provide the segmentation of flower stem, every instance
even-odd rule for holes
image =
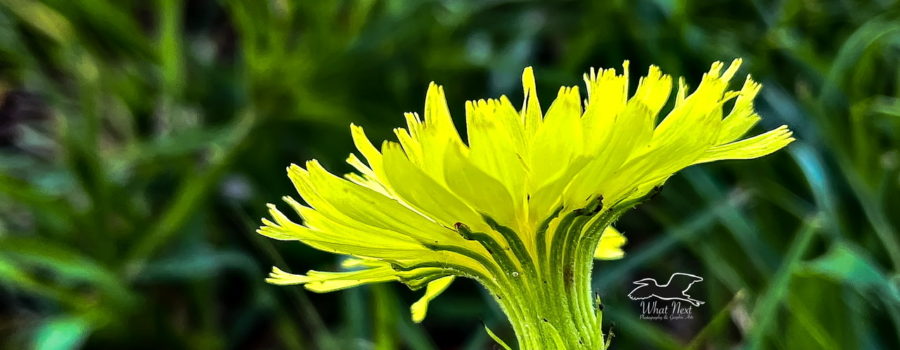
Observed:
[[[495,286],[506,286],[506,288],[491,291],[508,317],[514,329],[520,350],[536,349],[605,349],[604,338],[600,327],[601,313],[591,301],[590,272],[593,261],[593,250],[599,241],[599,234],[590,234],[597,231],[602,232],[611,221],[613,215],[597,214],[593,211],[573,211],[551,225],[549,248],[546,254],[516,254],[516,266],[521,266],[523,271],[515,269],[493,277],[497,280]]]
[[[491,291],[508,317],[514,329],[520,350],[539,349],[591,349],[605,349],[608,344],[602,332],[602,312],[597,301],[592,300],[591,279],[595,250],[604,231],[625,211],[647,200],[659,191],[656,187],[643,196],[604,208],[601,198],[584,208],[573,210],[560,217],[562,210],[558,210],[538,228],[534,235],[536,252],[523,252],[521,242],[508,242],[515,254],[504,257],[506,262],[499,269],[503,272],[491,277],[497,280]],[[509,229],[487,220],[494,229],[504,234],[505,238],[522,236],[502,232]]]

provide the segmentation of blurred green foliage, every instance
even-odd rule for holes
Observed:
[[[0,0],[0,331],[0,347],[45,349],[96,348],[480,349],[493,347],[480,320],[504,339],[513,339],[498,308],[472,283],[460,283],[436,300],[424,325],[412,325],[406,309],[415,296],[398,285],[382,285],[317,296],[300,289],[268,286],[262,280],[271,264],[297,269],[336,269],[336,258],[300,245],[274,244],[253,233],[267,203],[293,191],[282,168],[316,157],[333,170],[350,171],[342,161],[351,150],[348,123],[365,125],[375,140],[389,138],[404,111],[421,110],[428,81],[445,83],[452,110],[461,121],[463,101],[506,94],[518,101],[521,68],[535,65],[541,97],[548,102],[559,85],[575,85],[588,66],[612,67],[630,58],[635,75],[652,63],[693,83],[712,61],[744,57],[746,72],[765,84],[757,107],[764,118],[761,129],[787,123],[800,141],[774,156],[751,162],[729,162],[693,168],[672,179],[659,198],[625,216],[618,226],[631,238],[625,260],[599,263],[594,282],[606,305],[606,324],[615,335],[614,348],[900,349],[900,150],[900,6],[894,1],[751,0],[747,1],[491,1],[87,0]],[[677,270],[706,276],[697,319],[667,323],[638,320],[635,304],[624,297],[635,278],[667,276]]]

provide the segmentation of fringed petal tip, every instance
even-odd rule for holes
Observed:
[[[793,133],[785,124],[779,127],[770,131],[753,137],[709,148],[695,163],[703,163],[721,160],[740,159],[750,159],[757,158],[768,155],[785,147],[797,139],[793,138]]]
[[[344,267],[370,267],[360,270],[341,272],[334,272],[308,271],[306,275],[299,275],[286,272],[274,266],[265,281],[275,285],[303,285],[308,290],[319,293],[329,292],[353,287],[364,284],[398,280],[397,272],[383,266],[382,262],[353,258],[349,258],[340,263]],[[428,282],[424,295],[417,301],[410,306],[411,317],[414,322],[419,323],[423,321],[427,313],[429,303],[449,287],[454,280],[455,276],[446,276]]]
[[[298,285],[302,284],[308,290],[318,293],[323,293],[336,291],[354,287],[365,284],[376,283],[391,281],[396,281],[400,279],[399,273],[383,263],[367,260],[360,262],[351,262],[351,264],[358,264],[367,268],[351,271],[331,272],[310,270],[304,275],[297,275],[285,272],[274,266],[266,281],[267,283],[279,285]]]
[[[274,266],[265,281],[268,283],[278,285],[297,285],[307,283],[310,281],[309,277],[305,275],[298,275],[289,273],[282,270]]]

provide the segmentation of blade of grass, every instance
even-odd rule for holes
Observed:
[[[122,305],[130,305],[133,301],[133,293],[123,285],[117,275],[91,257],[54,242],[38,238],[12,237],[0,237],[0,259],[16,262],[20,264],[33,267],[38,266],[52,271],[60,277],[74,281],[87,282],[96,287],[99,292],[108,297],[108,301]]]
[[[666,233],[659,238],[632,254],[627,255],[621,262],[595,275],[592,284],[594,289],[603,289],[612,284],[622,280],[627,273],[653,260],[665,255],[669,251],[675,248],[681,243],[691,242],[696,239],[698,234],[703,231],[702,229],[714,224],[720,212],[725,211],[728,206],[742,206],[748,199],[746,195],[738,195],[723,200],[719,203],[716,203],[690,219],[675,227],[668,229]]]
[[[198,175],[188,173],[176,192],[175,199],[164,212],[156,225],[152,226],[147,233],[143,234],[141,240],[131,250],[128,255],[127,273],[132,276],[139,274],[148,258],[175,236],[179,230],[201,202],[215,186],[223,174],[227,171],[239,152],[243,150],[256,123],[257,119],[252,111],[246,111],[240,119],[231,126],[231,136],[225,144],[212,149],[211,165]]]
[[[773,268],[770,262],[775,261],[776,257],[771,247],[763,242],[755,232],[759,231],[758,227],[739,210],[735,207],[725,205],[724,210],[718,213],[719,220],[728,230],[739,244],[758,271],[764,274],[769,274]],[[685,177],[698,193],[709,202],[713,202],[718,198],[724,198],[726,194],[714,181],[706,170],[689,168]]]
[[[843,173],[861,206],[865,215],[872,225],[877,236],[887,252],[895,271],[900,271],[900,242],[897,238],[897,233],[884,214],[883,207],[872,192],[868,190],[864,182],[855,172],[849,161],[844,160],[839,156],[839,163],[844,170]],[[826,232],[836,236],[841,236],[840,218],[834,199],[836,195],[832,191],[827,178],[827,173],[816,151],[807,145],[800,143],[791,148],[791,154],[804,173],[816,200],[817,206],[826,212],[825,219]]]
[[[729,317],[734,307],[743,302],[746,297],[746,293],[742,290],[735,294],[733,298],[720,310],[716,313],[710,321],[694,337],[685,349],[688,350],[701,349],[705,340],[714,338],[724,327],[728,325]]]
[[[169,97],[176,97],[180,95],[181,86],[184,82],[182,63],[184,61],[182,55],[182,44],[180,39],[184,34],[181,27],[182,20],[182,2],[174,0],[158,0],[158,4],[160,16],[160,36],[158,46],[163,74],[162,75],[164,90],[164,96]]]
[[[397,331],[400,337],[409,348],[419,350],[436,350],[437,348],[432,340],[422,325],[413,323],[408,313],[396,313],[397,321]]]
[[[609,316],[604,318],[615,320],[609,333],[615,333],[616,329],[621,328],[623,333],[650,344],[656,349],[667,349],[674,350],[683,349],[684,345],[670,334],[656,326],[652,322],[648,322],[635,317],[633,312],[620,309],[613,305],[605,308],[604,314]],[[615,337],[611,343],[615,345]]]
[[[397,319],[398,314],[396,311],[398,308],[389,285],[377,284],[370,286],[373,311],[373,330],[375,350],[392,350],[398,348]]]
[[[852,190],[856,194],[856,198],[860,203],[864,214],[872,226],[876,235],[887,252],[892,264],[894,271],[900,272],[900,243],[897,232],[886,215],[884,207],[881,201],[872,191],[868,191],[859,177],[850,172],[844,171]]]
[[[343,338],[357,342],[367,341],[371,339],[371,334],[369,325],[373,322],[373,309],[367,301],[373,298],[371,289],[368,285],[362,288],[352,288],[342,291],[339,297],[342,301],[343,306],[341,311],[342,315],[341,329],[339,332]]]
[[[825,167],[818,152],[808,144],[801,142],[796,142],[787,149],[803,173],[815,200],[817,209],[823,212],[822,218],[825,231],[830,234],[834,238],[842,236],[842,227],[840,224],[840,214],[837,208],[836,201],[837,196],[834,192],[828,177],[828,172]]]
[[[781,265],[776,272],[767,289],[759,298],[751,315],[753,321],[748,342],[747,349],[752,350],[760,349],[762,347],[768,331],[778,312],[778,307],[785,295],[794,271],[800,264],[803,256],[816,234],[821,228],[821,214],[806,220],[793,240]]]
[[[504,348],[502,349],[508,350],[512,350],[509,345],[508,345],[498,336],[497,336],[485,323],[484,328],[489,337],[494,340],[494,342]]]

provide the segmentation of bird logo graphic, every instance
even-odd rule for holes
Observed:
[[[688,290],[697,282],[703,281],[703,277],[685,273],[677,272],[672,274],[667,283],[660,285],[654,278],[646,278],[632,282],[638,286],[629,293],[628,297],[633,300],[642,300],[654,297],[663,300],[679,300],[689,303],[694,306],[698,306],[705,303],[704,302],[693,298],[688,294]]]

